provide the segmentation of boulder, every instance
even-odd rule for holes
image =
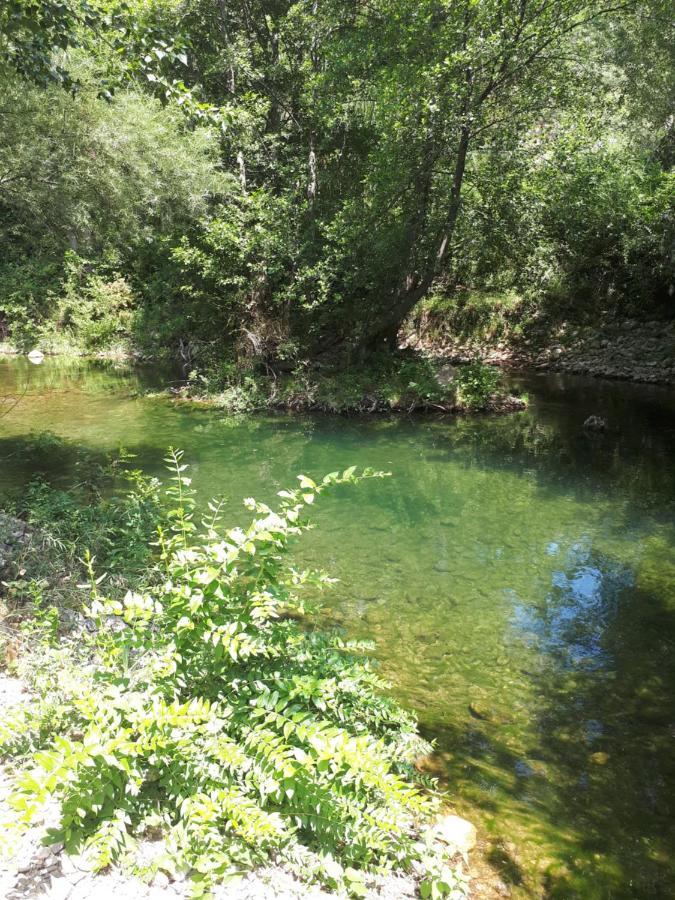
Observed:
[[[442,817],[435,825],[433,831],[435,838],[450,847],[452,851],[466,857],[470,851],[475,847],[477,839],[477,831],[474,825],[464,818],[452,814]]]

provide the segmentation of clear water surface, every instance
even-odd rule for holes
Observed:
[[[315,476],[354,464],[390,470],[394,475],[323,500],[315,515],[319,526],[298,549],[303,559],[328,569],[341,581],[326,597],[326,616],[353,635],[373,637],[381,665],[400,700],[415,709],[425,733],[436,738],[438,753],[423,764],[447,782],[453,807],[478,825],[485,896],[504,883],[513,897],[650,898],[675,897],[675,395],[671,389],[540,374],[512,378],[531,395],[530,409],[514,415],[451,420],[266,416],[234,420],[220,413],[142,396],[162,375],[103,364],[48,360],[36,367],[24,359],[0,359],[0,491],[16,490],[38,471],[62,483],[77,478],[81,460],[125,446],[145,469],[158,473],[168,445],[184,448],[202,497],[224,492],[232,521],[247,521],[240,499],[251,495],[267,501],[302,472]],[[604,434],[585,434],[581,424],[590,413],[607,417],[609,428]]]

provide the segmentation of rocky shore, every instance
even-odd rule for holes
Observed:
[[[455,340],[446,335],[420,333],[407,338],[405,344],[458,364],[478,357],[489,363],[506,367],[529,368],[639,382],[661,384],[675,384],[675,322],[652,321],[644,322],[628,319],[609,323],[601,327],[563,323],[543,342],[540,335],[529,337],[516,336],[492,344],[478,340],[464,339]]]

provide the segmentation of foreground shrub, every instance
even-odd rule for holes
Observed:
[[[36,675],[35,686],[43,699],[5,722],[0,737],[6,752],[27,753],[32,766],[20,776],[12,805],[24,827],[34,821],[50,796],[60,801],[61,827],[50,838],[65,841],[67,851],[86,851],[95,869],[131,855],[139,836],[160,829],[166,842],[163,870],[190,872],[197,896],[221,878],[275,858],[303,877],[357,895],[364,893],[364,873],[417,868],[424,896],[463,895],[463,884],[420,830],[437,809],[437,800],[411,783],[412,761],[424,748],[412,718],[381,692],[386,686],[363,657],[364,646],[308,627],[303,596],[329,581],[324,574],[296,570],[288,559],[289,540],[310,527],[302,514],[326,489],[383,473],[330,473],[318,484],[301,475],[299,489],[281,492],[278,511],[249,499],[244,504],[256,515],[249,527],[218,532],[219,504],[211,504],[211,516],[200,531],[195,524],[189,478],[176,452],[167,527],[159,530],[160,579],[153,573],[149,588],[130,591],[120,600],[103,596],[90,563],[91,595],[88,614],[97,626],[79,660],[49,652],[50,679]]]

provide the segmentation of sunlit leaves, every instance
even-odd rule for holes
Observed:
[[[352,467],[317,480],[301,474],[298,488],[281,492],[277,511],[250,498],[245,505],[256,516],[248,526],[220,529],[217,504],[203,532],[195,524],[195,501],[181,451],[169,452],[168,523],[159,537],[161,578],[116,600],[103,597],[93,575],[90,614],[97,622],[98,666],[86,669],[65,696],[58,735],[45,723],[44,749],[32,757],[12,799],[18,819],[28,824],[51,795],[61,803],[61,836],[69,849],[84,849],[95,867],[102,868],[133,850],[135,840],[149,820],[163,824],[171,867],[190,870],[195,881],[205,889],[228,873],[264,862],[270,852],[300,875],[361,897],[367,871],[410,868],[420,860],[417,831],[436,809],[436,800],[408,781],[412,760],[424,746],[412,718],[381,693],[385,685],[362,655],[367,648],[332,634],[314,631],[302,616],[303,594],[315,592],[331,580],[322,574],[296,570],[289,560],[289,541],[310,527],[305,511],[328,489],[384,474]],[[441,889],[434,869],[441,865],[441,855],[424,864],[436,891]],[[14,746],[23,723],[17,719],[4,744]]]

